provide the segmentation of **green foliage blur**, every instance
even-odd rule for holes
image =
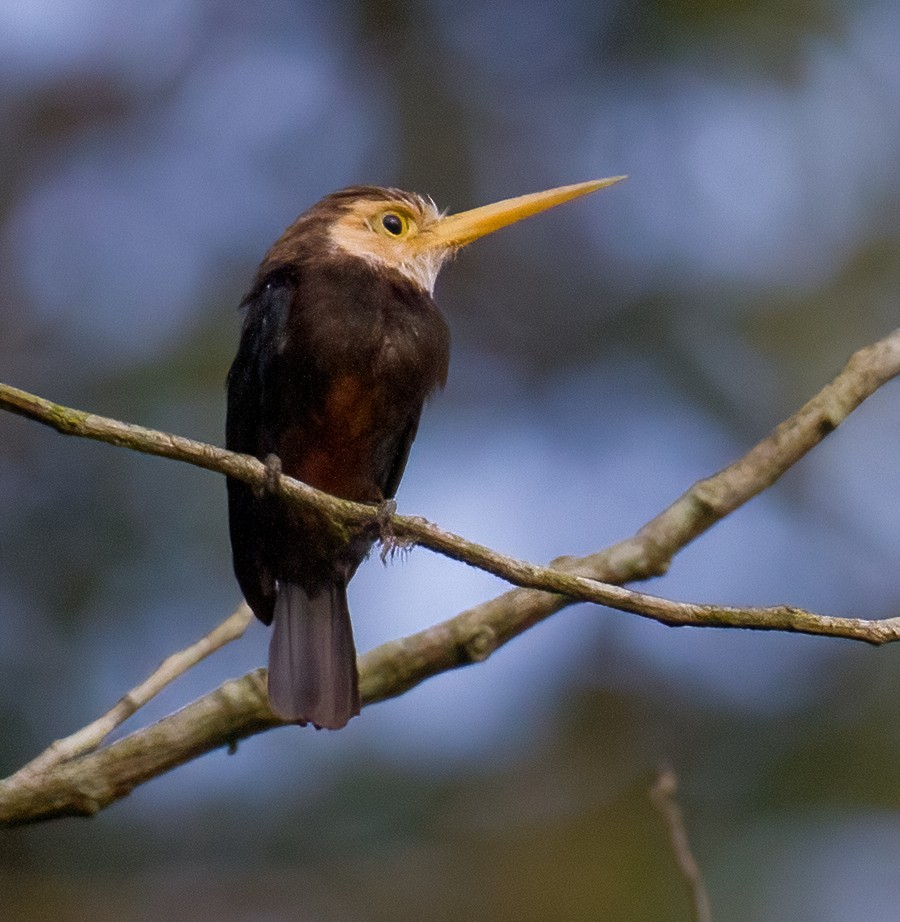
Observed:
[[[44,6],[12,0],[0,6],[0,379],[68,405],[217,443],[223,442],[224,378],[237,341],[240,299],[265,248],[302,209],[336,187],[365,181],[422,191],[450,210],[594,176],[630,173],[628,182],[479,244],[444,271],[437,294],[454,333],[449,389],[429,408],[400,497],[401,511],[423,514],[478,541],[536,560],[597,549],[632,532],[695,481],[734,459],[836,374],[851,352],[896,327],[900,286],[900,16],[890,0],[510,2],[289,2],[61,0]],[[669,629],[579,605],[477,665],[369,710],[337,736],[286,729],[210,755],[144,787],[94,819],[0,831],[0,919],[63,919],[691,920],[691,895],[649,791],[662,765],[678,774],[680,803],[717,920],[896,920],[900,903],[900,803],[893,783],[900,765],[900,651],[811,638]],[[221,480],[201,471],[62,437],[0,413],[0,777],[104,711],[171,652],[205,633],[235,606]],[[651,592],[737,604],[791,603],[833,614],[883,618],[897,614],[899,388],[887,386],[780,484],[686,551]],[[499,584],[417,550],[407,562],[366,565],[351,600],[362,648],[425,626],[501,591]],[[264,661],[267,634],[258,627],[196,670],[139,715],[149,721]]]

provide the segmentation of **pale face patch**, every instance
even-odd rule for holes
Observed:
[[[418,196],[409,195],[393,200],[376,201],[364,199],[354,202],[330,228],[330,238],[335,247],[346,253],[378,266],[393,268],[429,294],[433,293],[437,276],[444,262],[452,253],[455,248],[437,241],[430,231],[442,218],[432,201]]]

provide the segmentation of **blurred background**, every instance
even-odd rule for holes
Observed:
[[[890,0],[566,0],[539,2],[229,2],[225,0],[1,0],[0,30],[0,380],[76,407],[222,444],[225,376],[238,339],[240,302],[260,256],[296,214],[334,188],[361,182],[409,187],[451,210],[590,177],[629,173],[629,181],[477,243],[443,272],[436,294],[454,333],[450,384],[428,409],[398,498],[400,508],[524,559],[587,553],[629,535],[696,481],[732,461],[835,375],[851,352],[896,327],[900,286],[900,6]],[[693,848],[719,920],[896,920],[900,894],[900,651],[813,638],[665,628],[630,616],[581,605],[567,609],[477,666],[435,679],[398,700],[370,708],[339,735],[283,728],[210,755],[147,785],[97,817],[0,832],[0,889],[9,918],[24,919],[558,919],[689,920],[690,897],[648,790],[660,765],[674,768]],[[168,655],[214,627],[238,602],[226,532],[224,481],[208,472],[58,435],[19,418],[0,415],[0,776],[102,712]],[[772,489],[689,547],[651,591],[681,599],[747,605],[788,603],[831,614],[879,618],[898,614],[899,389],[888,385]],[[350,588],[359,650],[432,624],[503,590],[500,582],[419,549],[403,560],[365,563]],[[125,729],[160,716],[265,661],[268,634],[255,623],[245,637],[175,684]]]

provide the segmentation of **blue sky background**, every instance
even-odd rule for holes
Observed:
[[[38,4],[7,0],[0,8],[0,379],[67,404],[221,444],[225,375],[238,338],[238,304],[266,247],[298,213],[330,190],[363,181],[427,192],[450,211],[589,177],[629,173],[627,182],[478,243],[443,271],[436,294],[455,337],[449,386],[427,410],[398,504],[475,540],[535,561],[589,552],[630,534],[696,481],[732,461],[836,374],[851,352],[896,327],[900,276],[900,9],[886,0],[698,3],[474,2],[334,3],[66,0]],[[379,917],[383,888],[414,856],[447,910],[503,918],[502,883],[465,865],[473,841],[494,865],[481,815],[508,854],[545,821],[561,834],[568,869],[645,833],[606,891],[589,874],[571,890],[608,917],[660,918],[683,895],[673,871],[654,916],[641,860],[668,861],[664,832],[643,820],[642,784],[662,758],[676,765],[700,860],[723,918],[756,919],[801,919],[895,919],[900,832],[895,791],[897,652],[816,639],[722,631],[678,631],[581,605],[563,612],[478,666],[437,678],[398,700],[373,707],[339,735],[279,730],[243,744],[235,758],[216,753],[147,786],[87,826],[63,823],[0,837],[0,879],[24,880],[20,904],[34,912],[65,885],[72,919],[91,902],[140,918],[127,893],[140,880],[184,901],[186,866],[214,893],[203,905],[218,918],[337,918],[361,905]],[[8,415],[0,421],[0,768],[6,775],[51,741],[101,713],[168,654],[213,627],[239,600],[230,569],[222,480],[205,472],[61,437]],[[676,598],[742,605],[788,603],[828,613],[883,618],[897,613],[899,389],[890,384],[776,486],[689,547],[651,591]],[[497,580],[418,549],[405,560],[366,562],[350,588],[359,649],[430,625],[503,590]],[[260,625],[192,673],[144,711],[149,720],[264,662],[268,635]],[[316,909],[258,878],[241,878],[256,900],[225,901],[242,845],[310,885],[342,866],[346,885],[317,895]],[[560,757],[576,744],[622,824],[596,820],[594,795],[554,807]],[[415,886],[400,875],[401,901],[384,918],[417,918]],[[559,879],[552,860],[535,860],[527,874],[552,895]],[[72,843],[76,828],[107,869],[104,881]],[[492,792],[519,790],[529,791],[499,813]],[[586,844],[566,824],[584,823],[597,835]],[[420,811],[397,820],[390,809],[416,801]],[[316,850],[315,823],[331,845]]]

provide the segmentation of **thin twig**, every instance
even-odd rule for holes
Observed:
[[[9,779],[26,785],[36,783],[42,774],[55,765],[67,762],[94,750],[119,726],[166,687],[202,660],[244,634],[253,614],[243,601],[230,616],[197,642],[167,657],[147,679],[126,694],[106,713],[70,736],[57,740],[35,759],[28,763]]]
[[[651,799],[663,817],[667,825],[671,844],[679,867],[690,888],[692,895],[695,922],[712,922],[711,907],[700,869],[691,849],[683,812],[676,799],[678,783],[675,773],[670,768],[662,768],[650,790]]]

